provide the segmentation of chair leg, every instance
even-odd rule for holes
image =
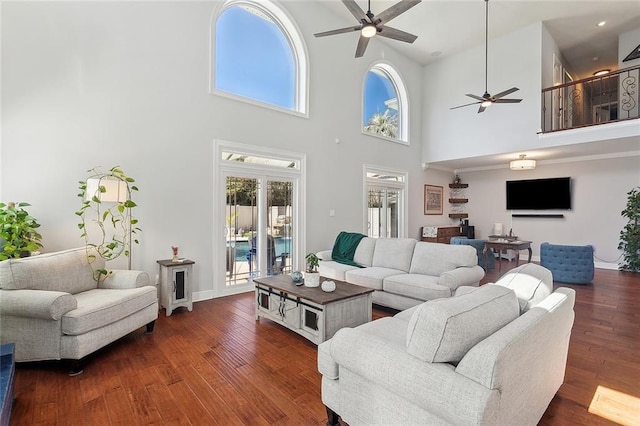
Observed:
[[[331,409],[329,407],[325,406],[327,414],[327,421],[326,426],[338,426],[339,424],[339,418],[338,414]]]
[[[83,361],[82,359],[80,360],[70,360],[71,364],[71,367],[68,374],[71,377],[79,375],[83,373]]]

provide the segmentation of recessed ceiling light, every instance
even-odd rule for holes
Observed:
[[[431,53],[432,58],[433,57],[437,57],[441,55],[443,53],[440,51],[435,51]]]
[[[593,74],[595,76],[601,76],[609,73],[611,71],[608,69],[603,69],[598,71]]]
[[[594,62],[599,60],[599,57],[596,56],[592,58],[592,62],[593,60]]]
[[[602,27],[606,25],[606,21],[600,21],[597,25],[598,27]]]

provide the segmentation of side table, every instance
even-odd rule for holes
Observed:
[[[483,253],[485,261],[485,266],[487,263],[487,252],[491,249],[498,250],[499,252],[503,250],[514,250],[516,253],[516,266],[520,265],[519,264],[519,250],[528,250],[528,258],[527,262],[530,263],[532,255],[531,241],[522,241],[514,240],[516,241],[500,240],[491,240],[485,242]],[[501,271],[501,262],[502,258],[499,254],[498,258],[499,266],[499,271]]]
[[[170,259],[168,260],[158,260],[160,272],[160,300],[161,306],[165,308],[166,316],[170,316],[173,310],[179,307],[186,307],[191,313],[193,304],[192,301],[192,267],[195,262],[188,259],[183,259],[175,262]]]

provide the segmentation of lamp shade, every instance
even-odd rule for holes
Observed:
[[[87,200],[91,200],[93,196],[97,196],[101,202],[123,202],[127,200],[127,186],[126,182],[116,179],[100,178],[102,179],[90,178],[86,181],[87,188],[86,186],[85,199]],[[99,189],[100,186],[104,187],[105,191],[100,193]]]
[[[536,165],[536,160],[526,159],[526,154],[521,154],[518,160],[514,160],[510,162],[510,170],[528,170],[535,169]]]

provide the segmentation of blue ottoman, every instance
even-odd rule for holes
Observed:
[[[593,247],[589,245],[579,246],[551,244],[547,242],[543,242],[540,247],[540,265],[552,271],[554,281],[575,284],[590,284],[594,277]]]
[[[455,245],[471,245],[477,250],[478,264],[480,266],[486,271],[495,267],[495,256],[492,254],[487,256],[487,265],[485,265],[483,251],[486,240],[482,239],[470,239],[466,237],[451,237],[450,244]]]

